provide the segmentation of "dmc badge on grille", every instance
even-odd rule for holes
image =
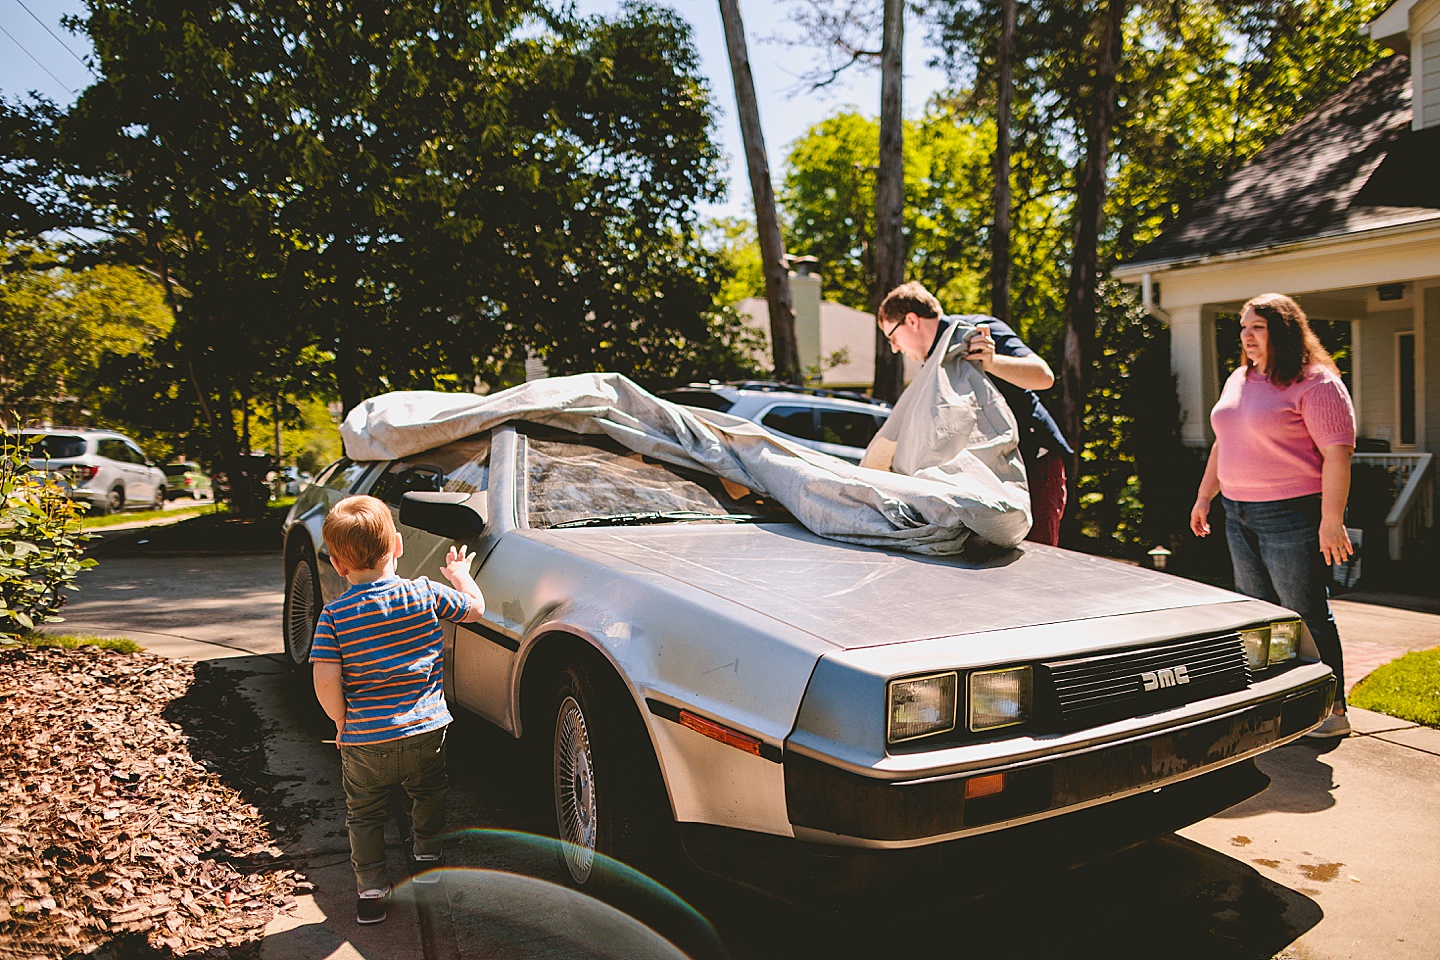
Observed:
[[[1162,668],[1155,671],[1146,671],[1141,673],[1140,677],[1144,691],[1149,692],[1166,687],[1170,687],[1191,683],[1185,665],[1180,665],[1173,668]]]

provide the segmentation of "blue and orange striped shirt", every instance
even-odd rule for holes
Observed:
[[[471,610],[471,599],[458,591],[423,577],[413,580],[392,577],[352,586],[322,609],[314,634],[311,662],[340,662],[345,705],[345,726],[338,743],[346,745],[387,742],[439,729],[452,721],[444,699],[442,682],[443,636],[437,618],[459,621]]]

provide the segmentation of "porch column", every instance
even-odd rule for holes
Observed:
[[[1188,447],[1205,448],[1210,444],[1209,413],[1215,399],[1214,346],[1213,322],[1200,304],[1175,307],[1167,306],[1170,316],[1172,372],[1176,375],[1181,417],[1180,435],[1183,443]]]

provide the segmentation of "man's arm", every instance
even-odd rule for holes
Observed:
[[[979,362],[985,372],[1027,390],[1048,390],[1054,383],[1054,375],[1047,362],[1037,354],[1031,353],[1018,356],[997,353],[995,341],[992,336],[988,324],[978,324],[970,340],[966,358]]]
[[[317,699],[326,713],[335,724],[337,742],[344,729],[345,721],[345,707],[343,691],[341,662],[336,661],[317,661],[312,664],[313,682]]]

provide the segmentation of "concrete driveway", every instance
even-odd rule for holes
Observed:
[[[1351,715],[1359,734],[1343,741],[1302,741],[1263,756],[1258,765],[1273,781],[1270,789],[1240,806],[1170,836],[1058,875],[954,905],[941,915],[858,909],[819,911],[784,905],[730,886],[698,882],[684,891],[705,922],[663,891],[626,901],[625,908],[696,955],[751,959],[813,956],[866,958],[895,955],[1045,957],[1061,956],[1432,960],[1440,954],[1440,915],[1433,902],[1440,885],[1440,732],[1356,709]],[[510,838],[536,828],[542,813],[515,783],[523,766],[514,742],[469,717],[457,723],[451,743],[452,824],[472,829],[451,847],[454,870],[428,902],[402,896],[386,925],[361,928],[354,923],[336,753],[322,741],[327,725],[281,668],[281,577],[278,554],[234,557],[112,557],[82,579],[82,592],[66,610],[68,631],[129,635],[157,653],[207,659],[235,671],[238,685],[266,722],[270,773],[295,780],[285,802],[304,806],[311,825],[287,852],[301,861],[317,888],[294,915],[276,918],[261,952],[269,960],[360,957],[390,960],[495,956],[669,956],[663,941],[646,940],[630,919],[544,881],[548,862],[527,865]],[[1405,651],[1440,646],[1440,615],[1342,601],[1335,604],[1352,680]]]

